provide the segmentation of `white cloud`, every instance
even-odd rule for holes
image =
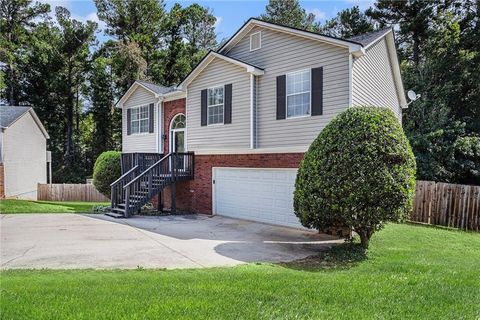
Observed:
[[[216,18],[216,21],[214,25],[214,28],[217,29],[219,25],[220,25],[223,20],[223,18],[219,16],[214,17]]]
[[[313,14],[315,16],[315,20],[318,21],[322,20],[326,18],[326,13],[323,11],[317,8],[312,8],[314,9],[306,9],[307,14]]]

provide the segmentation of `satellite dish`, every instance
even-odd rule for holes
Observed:
[[[407,93],[408,98],[412,101],[415,101],[418,97],[416,93],[412,90],[409,90]]]

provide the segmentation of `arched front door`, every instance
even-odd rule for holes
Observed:
[[[170,152],[181,152],[179,153],[185,152],[185,128],[186,120],[185,115],[181,114],[177,114],[172,120],[170,126],[170,144],[169,148]]]

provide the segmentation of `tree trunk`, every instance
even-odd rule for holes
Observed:
[[[15,75],[15,71],[11,63],[8,67],[8,74],[9,78],[8,85],[9,86],[8,91],[8,99],[9,103],[11,106],[15,106],[19,104],[18,103],[16,99],[15,88],[15,83],[16,79]]]
[[[75,99],[74,94],[71,88],[72,84],[72,75],[71,68],[69,65],[68,76],[69,90],[65,108],[66,108],[66,132],[65,151],[64,160],[65,160],[64,164],[66,167],[70,167],[73,161],[73,138],[74,116],[74,104]]]
[[[365,249],[368,249],[370,239],[373,233],[368,229],[364,229],[356,231],[359,234],[361,242],[361,246]]]

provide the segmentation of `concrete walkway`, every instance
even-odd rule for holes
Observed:
[[[1,216],[1,257],[0,261],[2,269],[17,268],[51,268],[58,269],[81,268],[190,268],[233,265],[249,262],[271,262],[288,261],[303,258],[342,241],[330,236],[302,230],[278,227],[257,223],[215,216],[194,215],[153,217],[136,217],[129,219],[115,219],[100,215],[58,214],[14,214]]]

